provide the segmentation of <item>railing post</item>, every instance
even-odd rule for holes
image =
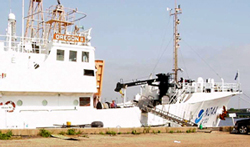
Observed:
[[[224,92],[224,80],[225,79],[221,78],[222,84],[221,89],[222,87],[222,92]]]

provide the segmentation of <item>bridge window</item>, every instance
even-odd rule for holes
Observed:
[[[60,61],[64,61],[64,50],[57,50],[57,60]]]
[[[84,75],[87,76],[94,76],[94,70],[90,70],[84,69]]]
[[[89,62],[89,52],[82,52],[82,62]]]
[[[77,60],[77,51],[70,51],[69,57],[69,61],[76,62]]]
[[[81,97],[79,98],[80,104],[80,106],[90,106],[90,97]]]

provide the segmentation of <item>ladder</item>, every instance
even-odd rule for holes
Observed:
[[[178,124],[182,126],[198,126],[197,124],[189,120],[186,120],[180,117],[170,113],[162,110],[155,107],[156,108],[149,107],[151,106],[146,106],[144,105],[142,109],[143,110],[147,112],[150,112],[165,119]]]

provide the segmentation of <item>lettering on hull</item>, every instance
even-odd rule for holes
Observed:
[[[197,124],[201,121],[202,124],[204,124],[208,123],[210,117],[214,116],[215,115],[216,115],[218,108],[218,106],[214,106],[216,107],[211,107],[203,109],[200,110],[196,119],[195,118],[195,123]]]

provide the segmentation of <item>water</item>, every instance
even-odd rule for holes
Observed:
[[[219,126],[234,126],[231,116],[230,118],[226,118],[226,120],[221,120],[219,124]],[[238,121],[236,120],[247,119],[245,118],[234,118],[234,122]]]

